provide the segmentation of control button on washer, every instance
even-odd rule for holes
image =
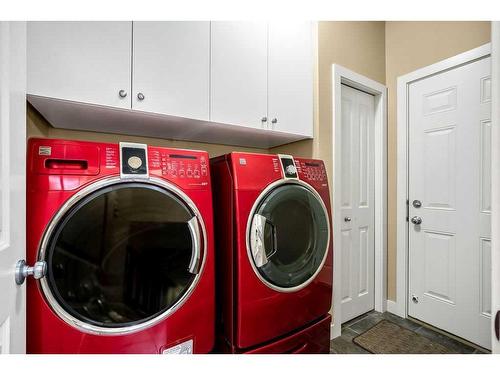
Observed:
[[[286,173],[290,175],[293,175],[297,173],[296,167],[293,165],[288,165],[286,168]]]
[[[133,169],[139,169],[142,165],[142,159],[136,156],[131,156],[127,161],[128,165]]]

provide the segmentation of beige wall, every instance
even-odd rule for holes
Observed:
[[[315,134],[320,135],[311,140],[298,142],[273,149],[285,153],[307,157],[315,157],[324,159],[329,172],[333,166],[332,153],[332,130],[331,126],[332,116],[331,68],[332,64],[338,64],[382,83],[385,83],[385,22],[350,22],[330,21],[318,23],[318,45],[317,68],[316,74],[317,82],[315,97],[315,102],[317,106],[315,121]]]
[[[58,138],[65,139],[104,142],[121,142],[119,141],[129,142],[146,143],[150,145],[168,147],[193,149],[197,149],[207,151],[211,157],[227,153],[233,151],[244,151],[262,153],[268,153],[268,150],[225,145],[180,141],[164,139],[122,135],[107,133],[101,133],[86,131],[80,131],[54,128],[30,105],[28,105],[27,118],[27,134],[28,138],[33,137]]]
[[[397,148],[396,101],[397,77],[455,55],[477,47],[490,41],[490,22],[387,22],[385,34],[386,38],[386,84],[388,88],[388,198],[388,249],[388,297],[391,301],[396,299],[396,200],[390,197],[395,197],[397,188],[396,175]]]

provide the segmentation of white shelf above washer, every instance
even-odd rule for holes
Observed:
[[[307,136],[287,133],[265,129],[257,129],[243,126],[190,119],[186,118],[99,105],[71,101],[28,94],[27,99],[53,127],[59,128],[132,135],[218,144],[253,147],[266,149],[305,139],[312,138]]]

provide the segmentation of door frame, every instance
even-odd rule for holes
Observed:
[[[409,244],[408,211],[407,203],[408,197],[408,137],[409,115],[408,111],[409,91],[409,85],[414,82],[487,57],[491,55],[491,42],[479,47],[424,67],[399,77],[397,81],[397,202],[397,208],[396,277],[396,301],[389,301],[391,312],[404,318],[408,316],[408,305],[407,301],[409,268],[408,259]]]
[[[333,317],[331,329],[331,339],[341,335],[341,323],[336,324],[336,320],[341,321],[341,237],[341,188],[342,184],[341,177],[341,115],[341,97],[342,83],[372,95],[375,99],[374,138],[374,172],[375,176],[374,187],[375,191],[374,252],[375,281],[374,296],[374,306],[376,311],[382,312],[386,311],[387,275],[387,175],[387,90],[386,86],[369,78],[337,64],[332,64],[332,141],[333,149],[332,156],[334,161],[333,174],[333,212],[332,216],[333,222],[334,244],[333,248],[334,266],[333,295]]]
[[[497,311],[500,310],[500,249],[499,245],[500,233],[500,134],[499,126],[500,122],[500,86],[499,82],[500,76],[500,22],[496,21],[491,23],[492,27],[492,44],[491,48],[492,62],[492,132],[491,136],[492,138],[492,297],[491,301],[492,307],[492,333],[495,329],[494,324]],[[500,354],[500,343],[496,338],[495,334],[492,334],[492,353],[496,354]]]

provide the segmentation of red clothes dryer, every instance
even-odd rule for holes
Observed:
[[[32,353],[207,353],[213,348],[215,307],[212,199],[207,152],[161,148],[129,143],[111,144],[42,139],[30,139],[28,144],[27,229],[27,264],[37,263],[37,280],[29,278],[27,288],[27,352]]]
[[[216,226],[218,305],[220,309],[218,316],[218,351],[241,353],[247,352],[256,353],[329,353],[330,311],[332,296],[332,255],[331,214],[328,183],[324,163],[319,160],[311,160],[282,155],[255,154],[234,152],[211,160],[212,179],[214,188],[214,207]]]

